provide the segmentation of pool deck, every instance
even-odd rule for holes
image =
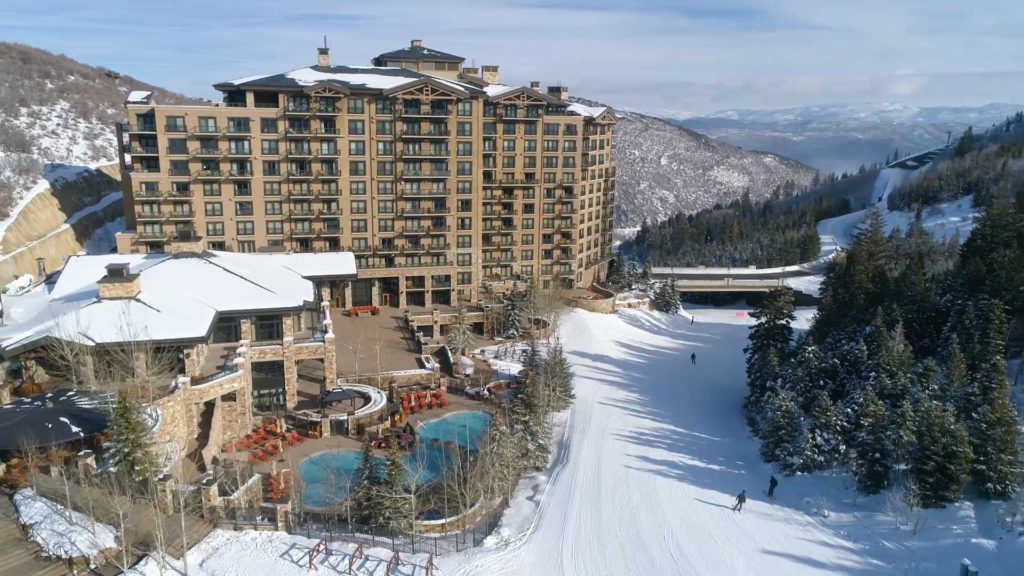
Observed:
[[[285,468],[293,470],[293,477],[298,480],[297,472],[300,464],[307,458],[321,452],[342,450],[359,451],[362,447],[362,440],[346,436],[334,436],[326,438],[308,439],[299,445],[294,447],[285,446],[285,451],[272,461],[259,464],[255,467],[255,472],[270,473],[274,465],[278,471]],[[487,404],[457,394],[447,393],[448,406],[411,415],[407,421],[414,425],[441,418],[449,414],[465,411],[485,411],[489,409]],[[387,450],[374,449],[375,455],[383,457],[387,455]]]

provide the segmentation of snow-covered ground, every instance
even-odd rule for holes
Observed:
[[[757,441],[748,435],[740,409],[745,390],[743,351],[750,321],[741,309],[714,312],[699,308],[694,324],[687,313],[673,316],[631,309],[610,316],[575,310],[563,319],[562,340],[576,374],[576,402],[556,423],[556,444],[550,469],[523,479],[497,530],[481,547],[436,559],[441,575],[625,575],[754,574],[761,576],[804,574],[956,574],[961,556],[971,559],[984,575],[1018,574],[1024,559],[1024,538],[1000,530],[996,504],[969,502],[925,513],[926,523],[915,537],[908,528],[897,528],[885,512],[885,496],[857,497],[847,475],[835,473],[782,478],[775,501],[763,496],[772,468],[759,460]],[[286,576],[307,574],[306,554],[315,541],[278,532],[216,532],[188,553],[189,574],[201,576],[271,573]],[[317,563],[317,574],[345,574],[351,544],[332,544],[332,555]],[[356,563],[358,574],[384,575],[388,551],[370,550],[367,559]],[[426,557],[410,555],[395,574],[424,575]],[[750,499],[741,513],[730,510],[736,493],[746,488]],[[158,574],[152,558],[137,573]]]
[[[68,509],[61,505],[37,495],[30,489],[21,489],[13,495],[13,502],[17,510],[19,523],[29,526],[28,538],[40,545],[43,555],[52,558],[73,558],[86,557],[93,561],[101,554],[117,548],[117,531],[108,525],[92,521],[88,516]]]

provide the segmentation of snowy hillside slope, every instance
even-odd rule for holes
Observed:
[[[13,209],[43,178],[47,165],[92,166],[117,161],[114,124],[123,119],[123,99],[130,90],[151,90],[162,103],[189,102],[188,98],[113,72],[82,64],[65,57],[20,44],[0,43],[0,220],[8,217]]]
[[[644,220],[659,221],[676,212],[692,212],[736,199],[748,191],[755,200],[766,198],[776,186],[792,181],[800,188],[808,184],[816,172],[806,165],[778,155],[744,150],[672,124],[664,120],[631,112],[621,112],[614,136],[614,158],[618,169],[616,203],[616,227],[638,226]]]

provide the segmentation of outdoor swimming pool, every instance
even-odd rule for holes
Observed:
[[[429,482],[440,474],[447,459],[443,447],[445,442],[452,441],[469,450],[475,450],[480,440],[486,433],[491,417],[490,413],[479,411],[466,411],[453,413],[436,420],[424,423],[418,427],[418,443],[415,451],[402,457],[406,470],[407,481],[415,480],[421,484]],[[314,455],[302,462],[298,470],[302,485],[303,505],[312,508],[331,507],[345,500],[350,492],[360,455],[359,451],[331,451]],[[376,459],[382,464],[384,459]]]

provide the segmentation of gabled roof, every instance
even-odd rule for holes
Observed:
[[[442,79],[416,71],[393,67],[334,66],[313,66],[300,68],[279,74],[260,76],[250,76],[216,84],[214,88],[224,91],[240,89],[302,89],[313,86],[325,84],[335,86],[341,89],[357,91],[362,90],[383,91],[412,85],[423,80],[435,81],[467,93],[480,94],[480,90],[470,85],[450,80]]]
[[[373,61],[376,65],[380,66],[385,65],[387,61],[437,61],[462,62],[466,60],[459,56],[435,50],[421,46],[411,46],[400,49],[383,53],[376,57]]]
[[[522,94],[527,94],[535,97],[550,105],[557,106],[567,106],[567,103],[534,89],[525,86],[519,87],[508,86],[499,84],[492,84],[483,89],[488,95],[488,99],[492,101],[499,101],[504,99]]]
[[[52,285],[43,285],[22,296],[4,299],[8,309],[8,324],[0,329],[0,348],[5,352],[34,347],[47,338],[75,341],[85,345],[110,344],[132,340],[155,341],[192,341],[205,339],[218,315],[291,310],[298,310],[316,298],[313,279],[356,277],[355,257],[350,253],[280,254],[245,254],[225,252],[205,252],[187,255],[153,254],[75,256],[70,258]],[[138,275],[140,290],[135,298],[99,299],[98,282],[105,276],[107,264],[128,263],[132,274]]]

